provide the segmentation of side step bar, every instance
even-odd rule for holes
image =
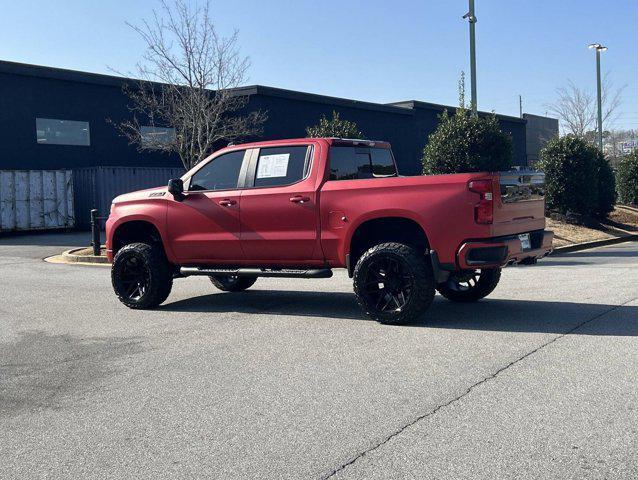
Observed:
[[[314,269],[302,270],[282,269],[278,270],[253,268],[227,269],[188,267],[180,267],[180,274],[183,276],[191,276],[195,275],[204,276],[230,276],[253,277],[273,277],[296,278],[328,278],[332,277],[333,273],[331,269]]]

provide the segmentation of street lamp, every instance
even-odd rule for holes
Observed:
[[[471,108],[473,113],[477,113],[477,97],[476,74],[476,60],[475,37],[475,25],[477,21],[474,8],[474,0],[469,0],[469,12],[462,17],[463,19],[467,19],[469,23],[470,45],[470,56],[471,78]]]
[[[597,80],[597,96],[598,118],[598,139],[598,145],[601,152],[603,151],[603,137],[602,114],[602,91],[601,78],[600,57],[600,53],[607,50],[607,48],[599,43],[592,43],[594,44],[589,44],[588,49],[596,49],[596,58]]]

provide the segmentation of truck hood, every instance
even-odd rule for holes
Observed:
[[[167,193],[167,187],[157,187],[155,188],[145,189],[132,192],[120,195],[114,198],[112,202],[114,204],[136,201],[144,200],[149,198],[164,197]]]

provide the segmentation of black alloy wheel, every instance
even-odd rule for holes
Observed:
[[[379,312],[394,312],[401,311],[409,301],[411,293],[414,287],[414,277],[412,273],[399,259],[387,256],[389,257],[382,257],[370,263],[367,270],[364,285],[364,294],[368,302]]]
[[[226,275],[228,276],[211,276],[209,277],[214,286],[220,290],[230,292],[236,292],[245,290],[253,285],[256,281],[258,277],[249,277]]]
[[[129,301],[135,302],[140,300],[149,289],[150,281],[150,273],[147,267],[139,257],[131,256],[125,260],[121,268],[119,281],[121,285],[122,296]]]
[[[434,282],[431,263],[425,256],[410,246],[398,243],[390,242],[374,246],[365,252],[357,262],[354,273],[354,288],[358,303],[368,316],[382,323],[389,324],[403,324],[415,321],[427,310],[434,296]]]
[[[501,276],[501,268],[491,268],[489,269],[479,269],[462,271],[452,273],[446,282],[437,285],[437,290],[446,298],[452,301],[459,302],[475,302],[489,295],[497,286]]]
[[[153,245],[142,243],[132,243],[124,246],[116,253],[111,270],[112,285],[119,300],[127,306],[136,309],[154,308],[166,300],[172,288],[173,274],[171,267],[168,262],[160,245]]]

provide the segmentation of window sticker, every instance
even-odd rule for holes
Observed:
[[[265,155],[259,157],[259,160],[256,178],[258,179],[265,178],[286,177],[290,154],[286,153],[286,154]]]

